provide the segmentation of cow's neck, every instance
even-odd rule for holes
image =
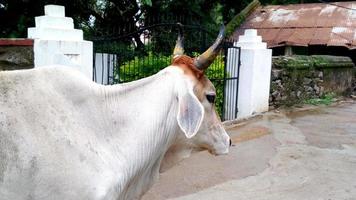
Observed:
[[[175,94],[175,77],[167,72],[163,72],[142,80],[136,82],[108,87],[105,91],[105,102],[106,108],[104,113],[107,118],[107,126],[111,127],[109,133],[105,133],[110,137],[113,151],[117,156],[119,165],[117,169],[122,170],[119,175],[122,182],[128,185],[120,185],[125,198],[130,199],[143,192],[148,189],[153,179],[157,178],[161,160],[169,146],[175,137],[178,128],[176,119],[177,107],[177,97]]]

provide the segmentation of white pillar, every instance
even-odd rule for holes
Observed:
[[[268,111],[269,102],[270,80],[271,72],[272,50],[267,48],[266,43],[262,43],[262,37],[257,35],[257,30],[251,29],[247,29],[244,34],[239,37],[239,41],[233,45],[241,47],[241,63],[239,80],[238,101],[238,111],[237,118],[239,119],[248,117],[254,114],[263,112]]]
[[[51,5],[45,5],[45,15],[43,16],[35,17],[35,23],[36,27],[28,28],[28,38],[34,39],[34,67],[39,67],[56,64],[70,66],[79,70],[89,78],[92,80],[93,74],[93,47],[92,42],[83,40],[83,34],[82,30],[74,29],[73,19],[65,16],[65,9],[63,6]]]

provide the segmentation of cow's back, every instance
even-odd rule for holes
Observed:
[[[100,149],[93,132],[101,127],[95,118],[100,118],[100,109],[97,105],[99,100],[96,96],[98,86],[72,70],[55,67],[53,69],[49,68],[0,73],[0,199],[74,199],[79,195],[69,191],[88,193],[87,188],[91,184],[87,177],[93,177],[104,167],[95,162],[95,156]]]

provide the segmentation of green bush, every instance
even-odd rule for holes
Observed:
[[[335,101],[336,99],[336,94],[331,92],[332,93],[328,93],[324,94],[321,98],[312,98],[305,101],[306,104],[317,105],[329,105]]]
[[[162,54],[155,55],[150,51],[147,56],[140,57],[136,56],[132,60],[125,62],[114,71],[115,82],[118,83],[128,82],[136,80],[150,76],[158,72],[167,66],[171,64],[171,56],[162,55]],[[216,89],[216,94],[217,94],[215,106],[217,111],[220,116],[222,115],[223,104],[224,78],[224,60],[222,56],[218,56],[208,69],[206,73],[208,77],[213,83]]]
[[[156,73],[170,64],[171,60],[171,56],[158,55],[154,55],[150,51],[147,56],[141,57],[136,56],[133,60],[128,61],[119,67],[119,70],[114,71],[116,79],[115,81],[120,83],[133,81],[136,80],[150,76]]]

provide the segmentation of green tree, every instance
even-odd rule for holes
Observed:
[[[27,26],[28,27],[34,26],[34,17],[43,15],[43,9],[45,5],[50,4],[63,5],[66,9],[66,15],[73,18],[76,27],[83,28],[88,34],[94,34],[98,32],[103,33],[110,33],[122,24],[125,23],[130,23],[135,26],[136,16],[140,9],[139,5],[146,5],[152,3],[148,0],[143,0],[139,2],[135,0],[70,0],[72,1],[64,0],[0,0],[0,21],[1,25],[0,32],[0,37],[26,37]]]
[[[179,0],[174,1],[170,0],[69,0],[0,0],[0,37],[26,37],[27,27],[34,26],[34,17],[43,14],[43,7],[47,4],[56,4],[66,6],[66,15],[73,18],[76,27],[81,28],[85,31],[86,36],[118,34],[118,30],[126,32],[137,30],[137,24],[148,24],[156,19],[160,19],[161,22],[166,22],[169,17],[161,17],[164,16],[174,16],[175,21],[180,21],[187,24],[195,23],[209,28],[216,31],[221,23],[226,23],[242,10],[252,0],[243,0],[239,1],[231,0]],[[261,4],[279,4],[318,2],[317,0],[261,0]],[[138,39],[139,35],[133,35],[136,41],[138,46],[142,45]]]
[[[92,10],[97,0],[74,0],[70,1],[62,0],[0,0],[0,37],[27,37],[27,28],[35,26],[34,19],[35,16],[44,15],[43,10],[45,5],[49,4],[53,4],[64,5],[66,8],[66,12],[67,16],[71,16],[74,20],[77,27],[81,24],[86,22],[90,15],[94,14],[89,10]]]

